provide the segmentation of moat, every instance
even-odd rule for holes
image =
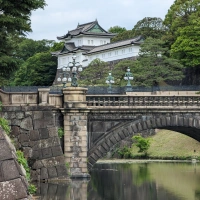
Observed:
[[[155,162],[149,163],[114,163],[110,164],[106,163],[102,164],[98,163],[94,166],[91,172],[91,179],[87,180],[75,179],[67,183],[41,183],[38,192],[41,196],[37,198],[43,200],[48,199],[55,200],[73,200],[77,199],[84,200],[133,200],[190,200],[195,200],[200,199],[200,164],[188,162],[189,163],[169,162],[167,163]]]

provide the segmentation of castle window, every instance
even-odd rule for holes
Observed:
[[[118,55],[118,51],[115,51],[115,55]]]
[[[90,44],[90,40],[88,40],[88,44]]]
[[[91,40],[91,44],[93,45],[93,40]]]

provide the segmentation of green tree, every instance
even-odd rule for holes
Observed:
[[[149,37],[156,38],[160,39],[164,33],[165,33],[167,28],[163,24],[163,20],[161,18],[153,17],[154,18],[148,17],[146,17],[141,20],[137,22],[137,23],[132,30],[133,31],[135,36],[137,36],[141,35],[145,38]]]
[[[190,17],[189,21],[188,19],[188,25],[184,27],[179,30],[179,35],[176,40],[173,44],[171,48],[171,53],[172,57],[173,57],[180,60],[183,65],[187,67],[200,66],[200,18],[195,15],[197,14],[192,14]]]
[[[175,0],[173,4],[168,11],[163,22],[168,28],[168,31],[164,38],[168,43],[169,47],[176,41],[176,39],[179,35],[181,28],[182,28],[188,25],[189,17],[190,19],[191,14],[195,13],[199,13],[200,9],[199,2],[199,0],[189,0],[191,1],[185,0]],[[195,16],[198,17],[200,16]]]
[[[88,67],[83,70],[80,74],[79,84],[84,85],[105,85],[105,81],[108,74],[109,69],[106,63],[105,62],[100,60],[101,59],[95,58],[88,66]]]
[[[157,86],[160,82],[167,81],[181,80],[184,76],[183,75],[183,65],[181,65],[178,61],[178,60],[171,58],[169,58],[165,56],[168,49],[163,47],[164,42],[162,40],[158,39],[151,38],[147,38],[141,46],[140,53],[139,51],[139,56],[135,64],[135,67],[132,72],[134,76],[134,80],[136,85],[143,86]]]
[[[12,74],[14,70],[16,70],[19,64],[19,62],[17,58],[16,57],[16,53],[15,48],[17,44],[12,41],[18,40],[15,38],[20,38],[18,37],[26,34],[26,33],[31,31],[31,19],[30,21],[31,12],[39,8],[44,8],[45,4],[45,0],[16,0],[18,1],[10,0],[0,0],[0,45],[0,80],[2,81],[8,78],[9,78],[10,74]]]
[[[119,26],[112,26],[114,27],[110,27],[108,30],[108,32],[113,33],[121,33],[125,31],[126,31],[126,29],[124,26],[123,28]]]
[[[17,51],[17,57],[24,61],[31,57],[35,54],[38,53],[45,52],[49,51],[52,46],[54,45],[55,41],[51,40],[47,40],[43,39],[44,40],[38,40],[38,41],[26,38],[23,38],[21,42],[18,44]]]
[[[139,148],[138,152],[141,153],[145,153],[143,154],[147,155],[147,152],[150,146],[150,139],[148,138],[143,138],[142,136],[138,135],[137,136],[133,136],[132,139],[132,140],[136,142],[137,143],[133,143],[134,146],[134,144]]]
[[[50,52],[43,52],[41,53],[37,53],[33,56],[26,60],[21,66],[19,70],[15,73],[15,77],[14,81],[15,85],[19,85],[28,86],[32,85],[37,86],[47,86],[52,85],[53,82],[56,74],[57,66],[57,58],[52,56],[51,56]]]
[[[112,71],[112,74],[115,80],[115,85],[121,86],[125,86],[127,83],[128,82],[124,80],[124,78],[127,68],[129,67],[131,72],[133,71],[136,66],[136,62],[133,60],[123,60],[121,61],[115,65]]]
[[[131,39],[131,38],[135,37],[135,35],[134,31],[130,30],[125,30],[127,31],[124,31],[118,34],[110,40],[112,41],[110,42],[115,42],[123,40]]]

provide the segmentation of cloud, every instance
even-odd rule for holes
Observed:
[[[95,0],[89,0],[85,1],[81,0],[75,0],[71,1],[65,0],[46,0],[47,5],[44,10],[40,9],[33,12],[31,18],[32,28],[33,32],[28,35],[29,38],[32,38],[37,40],[42,39],[51,39],[56,40],[56,37],[66,34],[68,30],[72,30],[76,27],[78,23],[86,23],[97,19],[101,26],[107,30],[112,26],[118,25],[127,29],[132,29],[137,22],[145,17],[159,17],[163,19],[171,5],[173,4],[174,0],[168,0],[164,1],[158,0],[142,0],[138,1],[134,0],[103,0],[99,1]]]

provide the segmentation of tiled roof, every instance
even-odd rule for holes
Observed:
[[[66,38],[70,36],[76,36],[80,34],[89,35],[96,35],[107,36],[111,36],[111,37],[116,35],[117,34],[109,33],[105,30],[98,24],[97,20],[92,22],[91,22],[79,25],[78,25],[76,29],[69,31],[68,32],[68,33],[63,36],[60,36],[56,38],[59,40]],[[98,32],[99,33],[91,32],[86,32],[88,31],[94,27],[96,25],[98,25],[103,31],[102,33]]]
[[[141,44],[142,40],[143,42],[143,37],[141,36],[140,36],[130,39],[117,42],[113,43],[111,43],[99,46],[94,47],[91,51],[90,51],[85,54],[90,54],[95,53],[101,51],[103,51],[111,49],[120,47],[132,44],[139,44],[137,45]]]

